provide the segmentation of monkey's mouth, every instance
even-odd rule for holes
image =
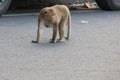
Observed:
[[[51,28],[53,26],[50,24],[45,24],[46,29],[47,28]]]
[[[49,26],[47,25],[44,26],[47,28],[49,28]]]

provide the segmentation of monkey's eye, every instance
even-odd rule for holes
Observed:
[[[47,14],[47,11],[43,12],[46,14]]]

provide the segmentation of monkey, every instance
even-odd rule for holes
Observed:
[[[52,24],[53,32],[52,38],[50,42],[51,43],[56,43],[58,41],[64,41],[64,29],[67,24],[68,29],[67,31],[67,35],[66,39],[68,40],[70,39],[71,31],[71,15],[68,7],[64,5],[55,5],[50,7],[46,7],[42,9],[41,8],[38,18],[38,26],[37,33],[37,37],[36,41],[32,41],[32,43],[39,43],[41,39],[41,36],[42,32],[41,34],[42,27],[41,27],[43,23],[45,27],[50,27]],[[59,39],[57,39],[57,36],[59,32]]]

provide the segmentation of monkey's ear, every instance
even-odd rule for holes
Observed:
[[[51,9],[50,8],[50,11],[52,14],[53,17],[55,14],[55,10]]]
[[[55,11],[51,8],[50,11],[53,12]]]

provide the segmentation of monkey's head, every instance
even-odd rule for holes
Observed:
[[[44,8],[42,12],[44,21],[50,24],[51,24],[55,23],[56,19],[56,15],[54,10],[51,8]]]

